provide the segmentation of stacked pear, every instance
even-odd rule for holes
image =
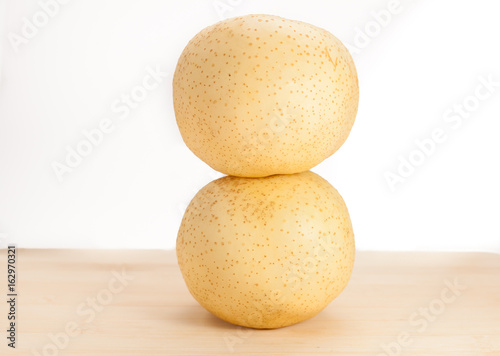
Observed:
[[[218,317],[234,324],[255,328],[277,328],[293,324],[312,317],[326,307],[347,285],[353,267],[355,250],[352,224],[344,201],[335,188],[325,180],[309,170],[337,151],[348,137],[356,116],[359,96],[357,74],[352,58],[340,41],[327,31],[309,24],[268,15],[249,15],[223,21],[204,29],[190,41],[179,58],[173,81],[174,105],[177,123],[184,141],[193,153],[213,168],[228,175],[210,183],[199,191],[188,206],[179,229],[177,241],[177,255],[180,268],[189,291],[201,305]]]

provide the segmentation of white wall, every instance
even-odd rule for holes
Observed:
[[[0,38],[4,39],[4,34],[5,26],[3,25],[6,20],[6,3],[4,0],[0,0]],[[2,72],[2,68],[3,50],[3,46],[0,40],[0,75]],[[0,84],[1,82],[1,76],[0,78]]]
[[[53,11],[52,17],[15,50],[8,36],[21,33],[24,18],[44,23],[40,5],[37,1],[7,0],[7,16],[0,25],[2,61],[0,83],[0,232],[22,247],[137,248],[173,248],[183,209],[199,188],[220,175],[198,160],[183,144],[173,116],[171,81],[177,58],[188,40],[203,28],[225,17],[254,13],[270,13],[323,26],[351,47],[360,79],[361,100],[358,117],[350,137],[342,149],[315,169],[341,192],[350,210],[359,249],[386,249],[487,250],[500,252],[500,163],[500,87],[496,86],[485,100],[470,98],[481,81],[490,76],[500,82],[499,3],[487,0],[465,1],[401,0],[400,11],[377,30],[373,14],[389,6],[388,0],[329,1],[251,0],[191,1],[73,0]],[[60,182],[52,169],[53,162],[64,162],[68,146],[75,148],[84,138],[82,132],[110,123],[115,129]],[[415,141],[427,138],[439,127],[447,136],[417,168],[392,190],[386,180],[387,171],[397,174],[399,157],[418,159]],[[142,83],[147,71],[158,67],[166,73],[157,89],[150,91],[145,99],[127,114],[120,98]],[[456,116],[447,123],[442,115],[465,99],[478,106],[460,125]],[[359,29],[366,29],[376,32],[360,43]],[[219,15],[214,5],[226,11]]]

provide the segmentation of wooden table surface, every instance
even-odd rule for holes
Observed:
[[[191,296],[185,287],[173,251],[47,250],[18,250],[17,349],[8,348],[6,338],[8,305],[4,302],[0,305],[1,355],[124,355],[344,355],[500,355],[500,256],[486,253],[358,252],[352,278],[344,292],[316,317],[296,325],[276,330],[255,330],[234,326],[218,319],[202,308]],[[7,298],[7,268],[6,251],[2,249],[0,259],[1,292]]]

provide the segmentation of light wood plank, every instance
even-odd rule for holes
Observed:
[[[73,250],[18,250],[18,348],[14,351],[6,346],[7,304],[3,302],[0,307],[1,338],[0,355],[37,355],[36,351],[41,355],[55,355],[49,334],[61,334],[69,322],[77,322],[80,328],[78,335],[70,338],[67,346],[56,350],[58,355],[78,356],[131,355],[377,355],[500,355],[500,255],[481,253],[358,252],[352,278],[346,290],[319,315],[303,323],[277,330],[255,330],[238,327],[217,319],[197,304],[185,287],[173,251]],[[78,316],[77,309],[85,307],[88,298],[94,298],[99,295],[111,297],[93,317],[88,312]],[[121,291],[114,294],[106,291],[114,273],[123,271],[133,277]],[[444,288],[455,280],[467,288],[458,291],[455,300],[445,304],[441,295]],[[6,296],[6,251],[0,249],[0,291]],[[422,308],[437,307],[435,319],[424,323],[424,317],[417,316],[412,325],[410,318]],[[399,335],[406,330],[412,343],[401,348],[397,344]],[[383,345],[391,345],[392,352],[384,352]]]

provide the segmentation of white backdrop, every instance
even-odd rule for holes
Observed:
[[[488,0],[465,1],[447,0],[270,1],[240,0],[167,1],[153,0],[43,0],[39,1],[13,0],[0,3],[0,73],[0,237],[21,247],[82,248],[173,248],[184,208],[199,188],[220,175],[195,157],[182,142],[173,113],[171,81],[177,58],[191,37],[205,27],[223,18],[252,13],[267,13],[308,22],[331,31],[350,48],[359,72],[361,98],[359,112],[351,135],[341,150],[313,170],[337,187],[350,209],[358,249],[411,250],[483,250],[500,252],[500,139],[500,37],[499,2]],[[72,150],[89,153],[79,160]]]

